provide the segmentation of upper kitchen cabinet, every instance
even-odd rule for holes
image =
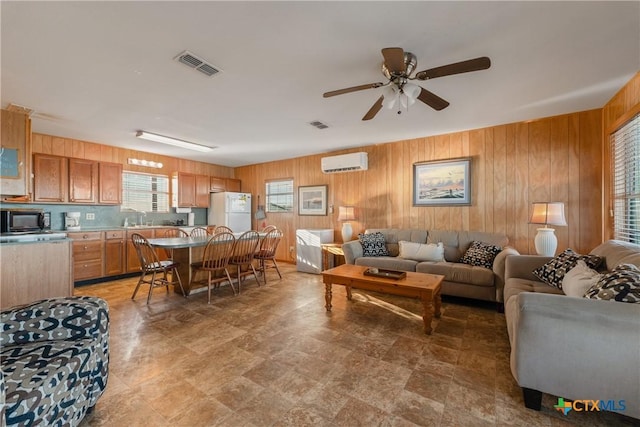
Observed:
[[[1,120],[0,145],[1,149],[0,162],[0,187],[2,195],[13,196],[28,196],[30,192],[31,160],[31,122],[29,116],[23,113],[1,110]]]
[[[98,199],[97,195],[98,191],[98,175],[99,169],[98,162],[92,160],[69,158],[69,202],[76,203],[96,203]]]
[[[177,207],[201,207],[206,208],[209,204],[209,177],[204,175],[198,175],[189,173],[177,172],[173,176],[173,191],[177,191]]]
[[[227,191],[232,192],[241,192],[241,180],[237,179],[230,178],[216,177],[211,177],[210,182],[210,192],[223,192]]]
[[[122,164],[101,162],[99,165],[99,204],[114,204],[119,205],[122,201],[122,174],[123,168]]]
[[[33,200],[36,202],[55,202],[59,203],[67,201],[68,189],[68,181],[67,158],[58,156],[43,154],[34,154],[33,158],[34,180],[34,195]]]

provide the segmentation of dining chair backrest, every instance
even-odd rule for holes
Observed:
[[[138,255],[141,265],[141,269],[151,269],[160,266],[160,261],[157,254],[155,250],[149,243],[147,239],[143,236],[137,233],[133,233],[131,237],[134,246]]]
[[[210,269],[212,270],[225,268],[228,264],[229,260],[233,253],[236,240],[233,234],[229,233],[218,233],[211,237],[204,251],[202,265],[202,269]]]
[[[166,238],[181,237],[189,237],[189,233],[179,228],[166,229],[163,236]]]
[[[190,236],[193,237],[204,237],[208,236],[208,233],[206,228],[202,227],[195,227],[195,228],[191,230]]]
[[[236,239],[236,243],[234,249],[231,261],[235,264],[247,264],[251,263],[259,243],[259,236],[258,232],[254,230],[251,230],[244,233]]]
[[[216,226],[215,231],[214,229],[214,234],[223,233],[233,233],[232,229],[228,227],[224,226]]]
[[[276,228],[271,230],[261,239],[260,246],[258,253],[261,257],[271,257],[275,256],[276,249],[283,235],[282,231]]]
[[[261,232],[262,233],[268,233],[273,230],[277,229],[278,228],[274,225],[268,225],[262,229]]]

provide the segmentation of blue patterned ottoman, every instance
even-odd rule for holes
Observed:
[[[77,426],[87,413],[91,411],[106,388],[108,373],[109,351],[109,315],[107,303],[102,299],[91,297],[68,297],[44,300],[0,312],[0,361],[1,371],[0,402],[5,402],[2,406],[2,419],[6,425]]]

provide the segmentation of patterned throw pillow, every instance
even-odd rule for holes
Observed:
[[[631,303],[640,303],[640,270],[634,264],[620,264],[609,273],[603,275],[599,281],[586,292],[585,297],[600,300],[607,300]]]
[[[578,260],[583,260],[588,267],[595,270],[602,261],[602,258],[594,255],[581,255],[568,248],[546,263],[532,272],[538,278],[545,283],[562,290],[562,282],[565,274],[576,266]]]
[[[373,257],[384,256],[388,256],[389,254],[387,249],[384,235],[380,232],[374,232],[376,233],[363,234],[359,234],[359,240],[363,248],[363,256]]]
[[[495,258],[502,250],[500,247],[479,241],[473,241],[463,256],[460,260],[461,263],[488,268],[489,269],[493,269],[493,263]]]

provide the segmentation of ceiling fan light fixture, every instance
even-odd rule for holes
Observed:
[[[144,139],[151,141],[162,143],[170,145],[202,152],[207,152],[211,151],[217,147],[206,146],[174,138],[156,134],[144,131],[136,131],[136,137]]]

